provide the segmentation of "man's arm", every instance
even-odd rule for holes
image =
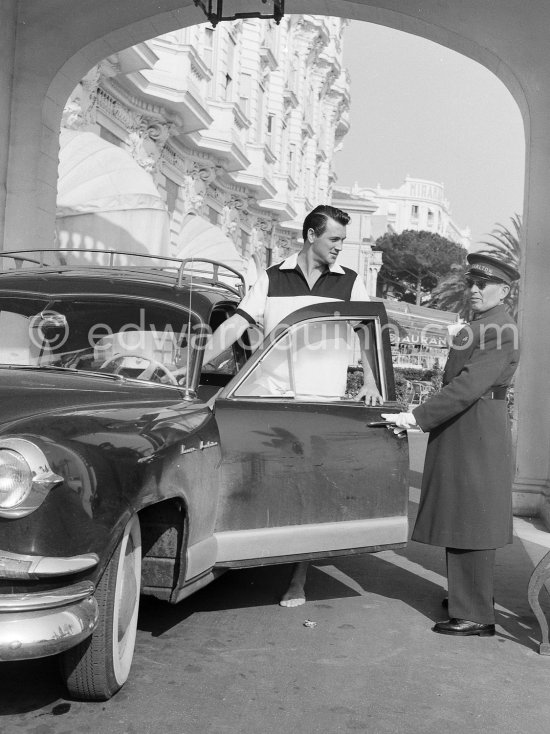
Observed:
[[[203,357],[203,365],[213,360],[226,350],[230,346],[239,339],[250,325],[249,321],[239,314],[236,313],[222,323],[210,337],[205,347]]]
[[[357,401],[364,399],[366,405],[371,405],[382,404],[383,400],[378,389],[375,378],[375,371],[374,354],[368,347],[366,335],[367,327],[363,326],[356,330],[359,339],[363,371],[363,385],[354,399]]]
[[[266,271],[262,271],[256,282],[247,293],[239,305],[237,312],[219,326],[209,339],[205,347],[203,357],[203,365],[215,359],[242,336],[246,329],[260,320],[263,315],[269,286],[269,279]]]

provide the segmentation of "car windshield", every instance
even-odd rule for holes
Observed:
[[[186,387],[187,376],[192,374],[195,356],[189,335],[197,332],[199,324],[197,317],[182,308],[134,298],[107,298],[58,299],[15,297],[0,297],[0,364],[54,369],[61,368],[119,375],[125,377]]]

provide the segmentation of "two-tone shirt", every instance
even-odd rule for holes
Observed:
[[[281,341],[259,368],[253,394],[314,395],[338,399],[345,394],[348,367],[358,356],[353,344],[354,340],[349,324],[334,322],[329,322],[322,324],[312,323],[294,332],[294,336]],[[291,313],[303,307],[323,302],[362,301],[370,300],[364,283],[355,271],[336,264],[330,265],[310,288],[297,261],[297,253],[264,271],[240,304],[237,312],[251,324],[260,326],[266,336]],[[318,369],[320,360],[324,369]],[[292,363],[292,378],[289,372]]]
[[[262,326],[265,336],[289,314],[303,307],[327,301],[369,301],[370,299],[363,281],[354,270],[332,263],[310,288],[298,263],[298,255],[296,252],[282,262],[263,271],[254,285],[241,301],[237,312],[252,324]]]

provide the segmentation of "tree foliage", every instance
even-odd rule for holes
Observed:
[[[462,319],[468,319],[470,310],[468,292],[465,288],[464,281],[467,268],[467,262],[459,265],[453,265],[449,273],[441,279],[433,290],[429,300],[426,305],[430,307],[450,312],[458,313]]]
[[[386,233],[375,242],[374,249],[382,252],[382,266],[378,280],[380,297],[387,296],[391,290],[402,300],[420,305],[442,278],[448,275],[455,264],[461,265],[465,262],[466,250],[461,246],[442,236],[426,231],[405,230],[400,233]]]

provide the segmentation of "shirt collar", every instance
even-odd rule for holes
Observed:
[[[299,253],[295,252],[287,258],[279,265],[279,269],[284,270],[288,270],[295,269],[299,266],[297,261]],[[344,270],[341,266],[336,263],[333,263],[327,267],[331,273],[341,275],[345,274]]]

